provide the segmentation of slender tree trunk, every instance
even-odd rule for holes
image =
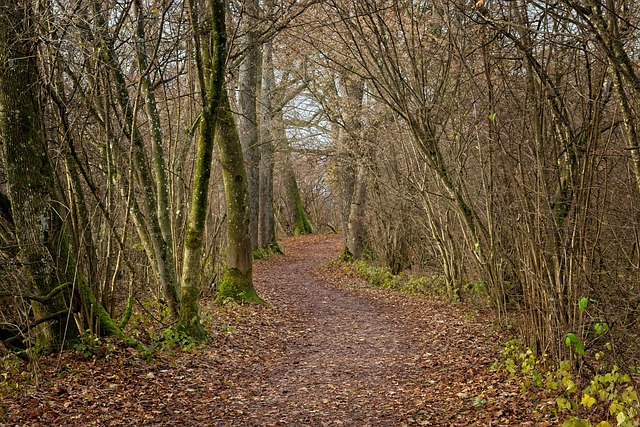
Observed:
[[[347,239],[347,247],[352,256],[356,259],[362,258],[364,247],[365,219],[365,213],[367,186],[366,166],[360,161],[356,168],[355,184],[350,206],[349,215]]]
[[[299,189],[295,172],[292,166],[290,145],[286,135],[282,110],[277,110],[273,117],[272,128],[275,133],[274,137],[276,144],[283,146],[285,151],[283,168],[285,191],[286,189],[286,202],[291,213],[291,218],[293,226],[293,235],[299,235],[312,234],[313,230],[303,205]]]
[[[273,92],[275,85],[275,79],[273,67],[272,42],[269,41],[263,44],[262,88],[261,92],[260,149],[260,187],[258,227],[258,240],[260,248],[271,251],[281,252],[276,240],[273,198],[274,140],[272,101]]]
[[[130,134],[135,166],[135,176],[140,189],[138,193],[140,197],[139,207],[141,215],[137,215],[136,222],[138,232],[143,240],[147,238],[146,252],[149,259],[153,261],[157,280],[164,296],[173,314],[177,316],[179,307],[175,262],[172,250],[164,239],[162,228],[158,214],[158,206],[156,190],[156,183],[150,168],[140,130],[135,120],[134,110],[127,87],[126,80],[112,41],[107,34],[104,13],[101,3],[95,1],[93,5],[98,27],[102,33],[100,38],[102,42],[99,47],[104,50],[104,59],[116,88],[116,99],[122,111],[124,118],[124,123]],[[157,153],[159,147],[155,146],[153,150]],[[163,164],[158,168],[164,168]]]
[[[293,234],[298,235],[313,234],[313,229],[306,213],[297,182],[297,179],[291,161],[290,154],[287,153],[284,166],[285,184],[288,202],[293,215]]]
[[[173,304],[177,301],[176,262],[173,250],[174,246],[170,212],[169,187],[166,170],[166,165],[164,153],[162,128],[153,85],[150,76],[150,72],[145,45],[146,41],[141,0],[135,0],[134,5],[136,13],[136,50],[143,93],[145,99],[146,111],[151,126],[152,154],[153,169],[156,186],[156,213],[162,238],[162,253],[166,260],[166,267],[171,281],[171,285],[165,296]]]
[[[615,3],[608,0],[606,7],[600,2],[592,0],[586,0],[587,9],[577,9],[582,13],[587,12],[588,19],[596,30],[597,34],[596,40],[607,55],[610,66],[609,68],[616,91],[623,118],[628,150],[630,154],[631,165],[638,191],[640,191],[640,145],[638,139],[637,120],[632,111],[632,96],[627,95],[627,87],[637,100],[640,96],[640,79],[636,73],[633,62],[625,48],[618,21],[626,19],[617,13]]]
[[[213,33],[212,38],[211,55],[208,51],[198,18],[198,9],[196,0],[189,0],[189,11],[194,40],[197,72],[200,86],[200,94],[203,107],[200,123],[200,132],[195,162],[194,184],[184,249],[183,273],[181,283],[180,328],[195,338],[202,338],[206,335],[200,320],[199,309],[200,280],[202,273],[201,262],[206,218],[208,210],[208,196],[215,137],[216,117],[223,96],[225,61],[227,48],[224,0],[216,0],[210,3]]]
[[[246,51],[246,55],[240,65],[239,76],[239,88],[238,105],[240,112],[237,125],[247,168],[248,187],[250,198],[250,228],[251,246],[254,251],[258,246],[260,175],[259,176],[260,163],[259,134],[257,105],[258,79],[260,53],[255,29],[258,6],[257,0],[246,0],[244,4],[244,26],[245,38],[244,47]]]

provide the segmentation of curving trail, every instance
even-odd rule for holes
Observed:
[[[285,256],[257,264],[255,273],[257,289],[274,305],[282,317],[281,334],[273,343],[279,350],[252,374],[250,368],[234,380],[235,390],[242,388],[244,399],[232,400],[233,390],[229,395],[232,406],[226,405],[220,419],[224,425],[365,426],[441,425],[515,425],[522,409],[511,400],[520,396],[503,388],[501,376],[489,377],[488,368],[495,359],[496,344],[502,342],[498,334],[491,334],[488,320],[449,306],[388,292],[365,289],[355,278],[344,275],[337,266],[326,266],[340,254],[340,236],[303,236],[286,242]],[[483,398],[489,403],[477,405]]]
[[[212,326],[210,343],[192,351],[172,353],[158,353],[153,363],[145,362],[134,350],[118,347],[102,357],[86,360],[72,354],[40,361],[40,387],[6,403],[0,393],[0,426],[302,426],[551,426],[554,422],[534,417],[534,411],[543,411],[545,402],[530,402],[520,396],[518,384],[506,382],[504,375],[489,371],[505,338],[493,325],[490,317],[459,305],[449,305],[389,291],[367,289],[360,280],[342,272],[339,266],[330,263],[341,251],[339,236],[303,236],[284,241],[285,255],[255,263],[255,283],[259,294],[271,302],[271,306],[234,306],[202,308]]]

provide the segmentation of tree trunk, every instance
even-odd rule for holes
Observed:
[[[20,260],[25,269],[28,282],[19,288],[23,293],[45,296],[62,284],[58,269],[59,239],[63,238],[61,218],[53,209],[54,174],[43,135],[42,111],[38,103],[39,95],[39,80],[36,61],[36,36],[31,34],[33,14],[28,1],[0,0],[0,63],[4,64],[0,69],[0,130],[8,188]],[[58,350],[67,331],[70,337],[76,334],[72,322],[67,324],[69,296],[68,289],[45,302],[31,301],[36,322],[45,318],[51,319],[38,324],[36,328],[36,344],[39,350],[50,351]]]
[[[282,110],[278,110],[273,117],[272,127],[275,134],[274,138],[276,145],[283,146],[285,151],[283,169],[285,190],[286,192],[286,202],[291,213],[290,216],[293,227],[292,231],[294,235],[299,235],[312,234],[313,230],[303,205],[295,173],[291,159],[291,152],[289,142],[285,132],[284,121]]]
[[[355,183],[355,169],[351,157],[345,148],[346,143],[345,136],[346,132],[341,129],[334,130],[334,140],[338,141],[339,153],[336,164],[336,170],[339,188],[338,189],[340,208],[340,215],[342,235],[344,244],[344,251],[346,255],[351,256],[348,249],[348,240],[349,218],[351,206],[351,201],[353,196]]]
[[[156,186],[156,213],[162,238],[162,253],[166,260],[168,274],[171,280],[170,287],[165,290],[165,297],[169,300],[176,315],[177,290],[176,263],[174,252],[174,246],[171,222],[169,195],[169,187],[166,170],[166,165],[164,153],[162,128],[153,85],[151,80],[149,67],[145,45],[146,41],[141,0],[135,0],[134,5],[136,12],[136,50],[142,89],[145,101],[147,115],[151,127],[150,131],[152,144],[152,159],[153,169]]]
[[[215,137],[216,113],[219,109],[224,90],[225,62],[227,47],[224,0],[217,0],[210,3],[213,29],[212,40],[212,52],[210,56],[204,43],[205,35],[200,32],[196,1],[189,0],[189,11],[193,33],[198,78],[200,85],[200,94],[203,107],[200,123],[200,132],[195,162],[194,181],[190,213],[184,248],[183,273],[181,283],[180,328],[192,337],[200,339],[206,334],[200,320],[199,309],[200,280],[202,273],[201,262],[206,218],[208,210],[208,196]]]
[[[149,259],[153,262],[156,278],[164,296],[174,316],[178,314],[179,307],[175,261],[172,250],[164,239],[162,228],[158,214],[158,206],[156,190],[156,180],[153,176],[145,150],[143,138],[138,125],[135,120],[134,110],[127,87],[126,79],[118,58],[113,42],[107,34],[107,24],[101,2],[95,1],[93,5],[98,28],[105,34],[99,34],[101,42],[99,48],[104,50],[104,60],[115,85],[117,101],[122,111],[125,125],[130,135],[135,166],[135,176],[139,185],[137,193],[141,200],[137,203],[142,215],[134,216],[138,233],[145,244],[145,250]],[[164,169],[161,158],[159,169]],[[156,146],[153,153],[157,155],[158,147]]]
[[[285,183],[288,202],[293,214],[293,234],[298,235],[313,234],[313,229],[306,213],[301,197],[294,169],[291,163],[290,155],[288,152],[284,164]]]
[[[229,104],[227,96],[223,95],[217,118],[216,139],[222,167],[227,209],[227,265],[223,280],[220,286],[217,301],[221,302],[227,299],[259,303],[263,302],[254,289],[252,273],[252,246],[250,234],[250,202],[241,144],[239,139],[238,132]]]
[[[258,5],[256,0],[246,0],[244,4],[244,30],[246,55],[240,65],[239,76],[239,88],[238,105],[240,112],[238,116],[238,129],[247,168],[247,181],[250,200],[250,232],[252,251],[258,247],[260,175],[259,176],[260,163],[259,134],[257,108],[258,76],[260,54],[255,27]]]
[[[364,240],[364,212],[366,196],[366,170],[363,163],[364,159],[364,149],[362,145],[362,126],[361,119],[364,91],[364,79],[345,71],[341,74],[340,82],[343,87],[341,96],[344,102],[343,121],[344,128],[339,131],[339,148],[342,152],[343,156],[341,167],[339,171],[342,190],[342,209],[343,235],[345,239],[345,255],[357,258],[362,257]]]
[[[275,220],[273,200],[273,189],[274,149],[273,141],[274,137],[273,124],[272,98],[275,85],[275,79],[273,67],[272,42],[268,40],[263,46],[262,87],[261,93],[260,148],[260,179],[258,229],[258,239],[259,247],[269,252],[282,252],[276,240],[275,227]]]
[[[358,259],[362,257],[364,249],[365,217],[365,213],[367,186],[366,167],[362,161],[356,166],[355,184],[350,206],[349,214],[347,240],[347,247],[353,258]]]
[[[203,332],[198,310],[200,268],[205,222],[208,205],[208,191],[214,142],[217,142],[223,173],[227,210],[227,268],[219,290],[218,301],[233,299],[261,302],[253,287],[252,276],[252,251],[250,234],[249,197],[243,156],[237,128],[229,104],[229,100],[224,88],[227,52],[226,13],[225,0],[214,0],[209,3],[212,27],[211,46],[206,45],[207,36],[200,32],[206,28],[198,23],[198,8],[195,0],[189,0],[189,11],[194,37],[195,57],[203,107],[191,210],[186,242],[181,290],[182,297],[180,316],[181,329],[197,336]]]

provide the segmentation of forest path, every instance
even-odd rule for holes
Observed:
[[[287,241],[284,256],[255,264],[255,283],[259,294],[269,300],[282,317],[277,336],[259,338],[272,339],[271,356],[260,360],[261,366],[248,366],[234,376],[220,415],[221,425],[352,426],[453,425],[518,425],[524,408],[513,400],[518,394],[504,388],[502,375],[490,374],[489,367],[495,360],[499,334],[490,332],[492,322],[474,312],[465,312],[463,308],[387,291],[367,289],[359,280],[344,274],[337,265],[328,265],[341,251],[340,236],[300,236]]]
[[[523,399],[516,382],[507,382],[504,374],[489,371],[505,339],[489,316],[461,305],[451,305],[391,291],[368,288],[361,280],[343,272],[339,265],[330,263],[340,252],[340,237],[316,235],[291,238],[284,242],[285,255],[254,263],[255,284],[259,294],[270,302],[270,306],[246,305],[214,306],[210,298],[204,298],[202,312],[211,326],[211,341],[193,350],[155,353],[153,362],[144,360],[139,352],[121,345],[101,346],[87,358],[81,350],[39,359],[37,367],[39,386],[14,393],[0,393],[0,426],[293,426],[389,426],[553,426],[553,422],[533,417],[533,412],[553,413],[543,408],[556,403]],[[128,333],[145,328],[132,321]],[[23,375],[9,368],[9,379]]]

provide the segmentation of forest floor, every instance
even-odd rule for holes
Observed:
[[[339,266],[329,262],[339,256],[340,237],[316,235],[289,239],[284,243],[285,255],[254,263],[255,284],[259,294],[270,302],[270,306],[226,306],[211,311],[211,341],[193,350],[156,353],[153,361],[145,361],[137,351],[116,344],[103,354],[86,358],[73,351],[40,359],[37,366],[29,371],[32,384],[36,373],[39,387],[20,386],[20,391],[0,390],[0,426],[324,426],[555,426],[556,420],[542,417],[546,403],[522,397],[517,382],[507,380],[506,374],[489,370],[507,339],[489,315],[459,304],[452,305],[392,291],[367,288],[360,280],[343,272]]]

